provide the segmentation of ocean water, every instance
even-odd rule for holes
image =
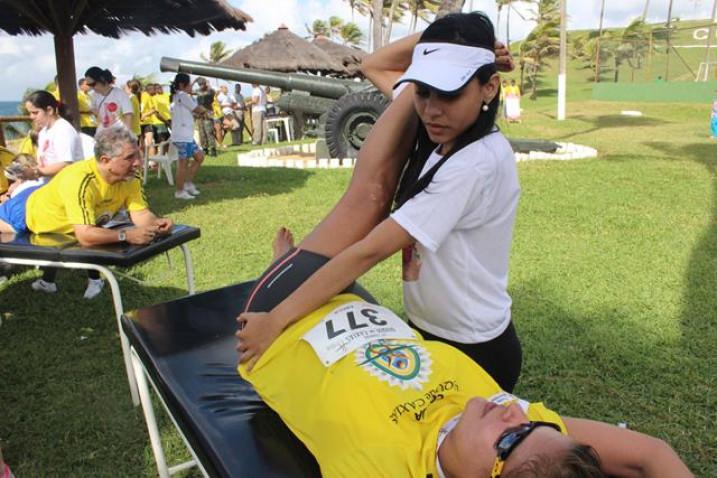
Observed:
[[[15,101],[0,101],[0,116],[12,116],[20,114],[17,108],[21,102]]]

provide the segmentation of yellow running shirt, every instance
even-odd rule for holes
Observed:
[[[111,184],[104,181],[98,171],[96,162],[94,158],[73,163],[64,168],[44,186],[32,193],[28,199],[26,210],[26,221],[29,230],[35,233],[73,233],[73,225],[104,225],[124,206],[129,212],[143,210],[149,208],[138,177],[128,181]]]
[[[78,108],[80,115],[80,127],[96,127],[96,122],[93,114],[91,111],[91,99],[87,94],[80,90],[78,90],[77,94],[78,104]]]
[[[142,126],[151,124],[151,115],[146,114],[153,109],[152,97],[145,91],[141,91],[141,119],[140,123]]]
[[[484,370],[461,352],[446,344],[420,339],[400,339],[384,338],[391,334],[399,335],[401,319],[386,309],[369,304],[350,294],[343,294],[285,330],[262,356],[250,373],[242,364],[238,370],[314,455],[320,466],[323,478],[388,477],[392,478],[437,476],[436,459],[437,436],[442,425],[461,413],[469,399],[478,396],[503,405],[517,400],[530,419],[556,422],[565,433],[565,427],[559,416],[539,403],[528,403],[502,391]],[[370,341],[356,347],[363,337]]]
[[[140,116],[140,103],[136,94],[129,94],[130,102],[132,106],[133,114],[131,124],[131,130],[134,135],[138,137],[141,133]]]
[[[26,154],[30,155],[35,158],[37,158],[37,150],[36,146],[32,143],[32,139],[29,134],[21,141],[21,142],[18,148],[18,154]]]
[[[157,113],[156,115],[160,122],[160,124],[165,124],[160,117],[167,121],[171,120],[170,101],[169,97],[169,93],[156,93],[153,98],[155,106]]]
[[[156,113],[155,113],[150,116],[149,121],[150,119],[150,124],[155,125],[162,125],[164,124],[158,117]],[[150,109],[153,110],[157,111],[157,96],[156,94],[152,96],[149,98]]]

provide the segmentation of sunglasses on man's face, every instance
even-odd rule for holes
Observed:
[[[531,434],[536,429],[540,427],[545,426],[552,428],[560,432],[560,427],[556,424],[548,422],[536,421],[532,421],[517,426],[506,429],[500,436],[495,444],[495,448],[497,453],[496,459],[491,474],[491,478],[498,478],[500,477],[507,459],[517,446]]]

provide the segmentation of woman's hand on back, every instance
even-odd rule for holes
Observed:
[[[275,320],[270,313],[260,312],[246,312],[241,314],[237,318],[240,328],[235,335],[238,340],[236,349],[240,354],[240,363],[245,363],[248,371],[250,371],[261,356],[281,333],[283,329],[278,320]]]

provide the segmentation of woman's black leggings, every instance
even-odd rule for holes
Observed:
[[[514,327],[512,321],[501,335],[487,342],[466,344],[451,341],[431,334],[421,329],[409,321],[410,326],[419,331],[425,340],[439,341],[450,345],[460,350],[489,373],[502,389],[508,392],[512,392],[518,380],[522,364],[522,348]]]

